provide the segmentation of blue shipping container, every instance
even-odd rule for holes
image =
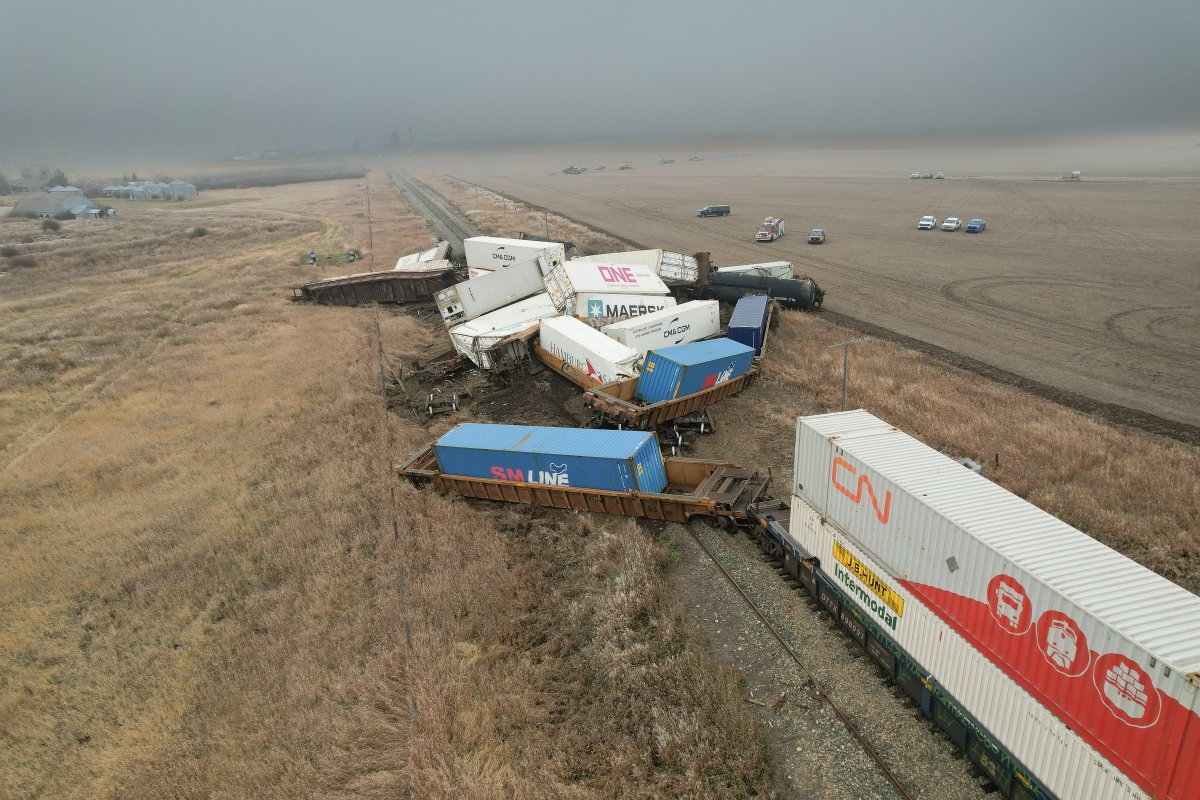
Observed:
[[[656,435],[646,432],[469,423],[463,423],[444,434],[434,445],[439,465],[443,474],[548,485],[618,491],[660,492],[667,487],[666,473]]]
[[[635,393],[636,397],[648,403],[655,403],[696,393],[717,386],[746,372],[751,366],[755,353],[753,348],[726,338],[710,340],[651,350],[647,354]]]
[[[765,295],[745,296],[738,300],[728,325],[726,336],[730,339],[754,348],[756,356],[761,354],[769,319],[769,297]]]

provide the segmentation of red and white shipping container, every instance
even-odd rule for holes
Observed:
[[[594,328],[573,317],[561,316],[541,320],[540,343],[541,347],[592,380],[602,384],[638,375],[642,357],[640,353],[606,336]]]
[[[608,324],[600,329],[603,334],[634,349],[643,357],[651,349],[684,344],[719,335],[721,330],[719,304],[717,300],[695,300],[664,309],[655,313]]]
[[[669,289],[649,266],[634,264],[606,264],[590,262],[572,261],[544,270],[544,283],[551,300],[562,313],[582,318],[589,318],[589,303],[593,308],[615,295],[632,295],[664,298],[670,295]],[[662,308],[668,303],[663,300]]]
[[[695,257],[684,254],[660,249],[629,251],[576,257],[571,261],[610,264],[640,265],[648,267],[661,278],[675,283],[692,284],[697,282],[699,269]]]
[[[887,593],[900,598],[906,611],[888,622],[899,644],[942,666],[940,671],[921,661],[937,679],[953,682],[968,709],[1063,798],[1146,797],[1191,800],[1200,799],[1200,599],[863,410],[800,418],[796,440],[792,536],[804,537],[816,518],[826,538],[836,539],[868,569],[844,571],[866,587],[854,593],[872,612]],[[823,566],[838,563],[830,545],[821,544]],[[1054,716],[1060,725],[1051,728],[1039,708]]]
[[[552,265],[563,263],[566,259],[564,246],[560,243],[483,236],[464,239],[465,259],[469,268],[484,270],[500,270],[537,260],[540,256]]]

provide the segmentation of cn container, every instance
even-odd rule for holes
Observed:
[[[666,473],[655,434],[647,432],[470,423],[463,423],[443,435],[435,444],[439,467],[444,474],[535,484],[625,492],[659,493],[667,486]]]
[[[746,372],[752,364],[755,353],[753,348],[726,338],[710,340],[651,350],[647,355],[635,393],[636,397],[648,403],[662,402],[713,388]]]
[[[753,295],[739,299],[727,327],[726,337],[755,349],[755,355],[760,355],[765,341],[769,319],[769,297],[765,295]]]

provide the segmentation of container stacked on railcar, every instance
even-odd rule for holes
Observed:
[[[1200,599],[863,411],[800,418],[790,523],[781,537],[809,567],[816,594],[923,707],[1011,797],[1110,798],[1144,797],[1197,800],[1200,791]]]

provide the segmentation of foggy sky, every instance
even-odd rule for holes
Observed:
[[[713,1],[569,3],[536,0],[347,2],[119,0],[0,0],[0,164],[61,154],[149,154],[199,158],[272,147],[326,147],[381,147],[394,127],[413,128],[418,144],[514,137],[540,138],[771,133],[817,136],[997,135],[1142,129],[1200,123],[1200,4],[1194,0],[1135,3],[1095,0],[810,3]]]

